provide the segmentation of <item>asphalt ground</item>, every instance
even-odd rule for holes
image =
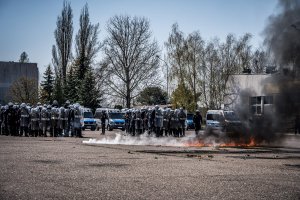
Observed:
[[[84,138],[43,138],[0,136],[0,199],[147,199],[279,199],[300,199],[300,135],[286,134],[283,142],[269,146],[238,148],[204,147],[182,147],[155,145],[122,145],[83,143],[91,138],[99,140],[106,138],[114,139],[116,132],[109,132],[104,136],[97,131],[84,131]],[[192,138],[192,131],[188,133]]]

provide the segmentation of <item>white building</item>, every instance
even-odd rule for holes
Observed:
[[[279,91],[277,86],[273,82],[272,76],[276,76],[276,74],[241,74],[235,75],[230,76],[230,80],[228,81],[229,95],[225,99],[224,106],[228,108],[233,109],[238,105],[247,103],[248,104],[243,106],[249,106],[249,112],[259,115],[264,113],[268,111],[272,111],[273,107],[274,100]]]

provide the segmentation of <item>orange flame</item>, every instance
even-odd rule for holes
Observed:
[[[255,139],[251,137],[249,141],[238,141],[220,142],[206,142],[202,140],[199,139],[199,140],[188,141],[184,146],[191,147],[211,147],[215,146],[224,147],[254,147],[258,145],[255,140]]]

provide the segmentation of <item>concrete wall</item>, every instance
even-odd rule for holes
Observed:
[[[0,104],[2,104],[6,103],[10,100],[8,96],[7,97],[7,92],[12,83],[22,77],[31,78],[36,80],[36,83],[38,87],[39,73],[37,63],[29,63],[9,62],[4,62],[0,61]]]

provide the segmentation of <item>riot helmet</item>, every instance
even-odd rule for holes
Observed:
[[[11,102],[9,102],[8,105],[9,108],[12,108],[13,107],[13,103]]]
[[[58,107],[58,103],[57,100],[54,100],[53,102],[53,106],[56,107]]]

